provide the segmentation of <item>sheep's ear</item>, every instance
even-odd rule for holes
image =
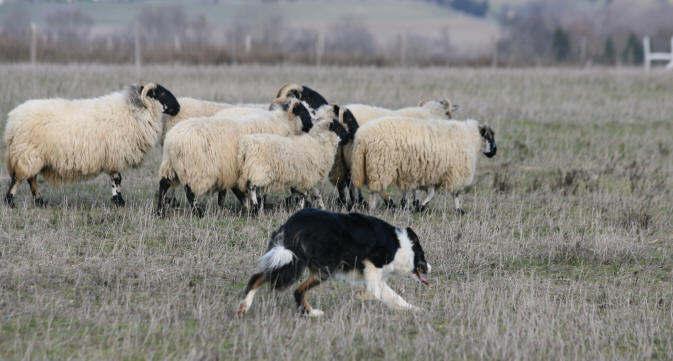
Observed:
[[[425,98],[423,99],[418,103],[418,107],[421,107],[429,101],[429,99]]]
[[[357,120],[349,109],[346,109],[344,113],[344,124],[346,124],[348,128],[349,135],[352,139],[359,128],[359,124],[358,124]]]

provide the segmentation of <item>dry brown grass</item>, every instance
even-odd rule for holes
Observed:
[[[459,116],[487,120],[495,128],[499,149],[494,159],[481,159],[474,187],[465,198],[466,217],[454,216],[451,197],[441,196],[431,203],[432,212],[422,215],[380,210],[375,214],[395,224],[412,226],[420,236],[433,270],[430,289],[409,280],[395,280],[392,285],[409,301],[425,309],[419,314],[394,312],[377,303],[355,301],[350,287],[332,281],[309,295],[311,302],[327,314],[317,321],[296,316],[290,294],[263,292],[243,321],[233,316],[242,290],[273,229],[291,214],[277,208],[255,219],[240,215],[231,195],[225,210],[218,210],[212,196],[204,220],[190,218],[182,207],[162,221],[153,215],[160,151],[154,150],[142,168],[125,173],[123,186],[128,206],[122,210],[111,207],[107,177],[59,188],[40,183],[49,208],[34,209],[27,186],[20,187],[17,210],[0,206],[0,359],[367,359],[406,360],[453,359],[673,359],[672,218],[673,213],[671,135],[673,131],[673,79],[656,72],[646,76],[639,70],[505,70],[431,69],[427,70],[277,67],[161,67],[147,69],[143,79],[159,82],[178,94],[236,102],[267,102],[281,84],[290,81],[311,84],[333,102],[366,102],[389,106],[413,104],[423,97],[450,97],[462,106]],[[0,110],[3,128],[6,112],[27,99],[47,96],[84,97],[100,95],[138,79],[128,67],[72,66],[54,67],[0,66]],[[0,176],[4,193],[8,175],[3,167]],[[325,184],[333,208],[334,190]]]

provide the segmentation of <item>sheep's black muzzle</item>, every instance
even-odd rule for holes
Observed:
[[[490,143],[490,150],[484,153],[485,156],[489,158],[491,158],[496,155],[497,151],[497,147],[495,142],[494,141]]]
[[[163,107],[163,113],[173,116],[177,115],[180,110],[180,105],[178,101],[172,93],[161,85],[156,84],[156,88],[149,92],[148,95],[161,103]]]

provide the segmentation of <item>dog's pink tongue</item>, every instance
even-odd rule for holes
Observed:
[[[427,286],[431,285],[429,283],[424,277],[421,273],[422,272],[417,271],[416,274],[418,278],[421,282]]]

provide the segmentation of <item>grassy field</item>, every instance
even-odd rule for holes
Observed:
[[[340,360],[523,359],[673,359],[673,144],[673,79],[656,71],[646,75],[639,69],[544,70],[398,69],[270,67],[148,67],[141,78],[162,83],[176,94],[233,102],[269,102],[279,86],[290,80],[314,86],[332,102],[367,102],[391,107],[412,104],[424,97],[449,97],[462,106],[457,117],[485,120],[495,129],[499,150],[494,159],[481,158],[473,188],[464,198],[465,217],[452,213],[452,197],[442,194],[431,203],[431,213],[421,214],[379,209],[375,214],[399,226],[411,226],[418,233],[432,267],[429,289],[410,279],[395,279],[391,285],[407,300],[425,310],[419,313],[397,313],[378,303],[355,301],[351,287],[331,281],[310,294],[310,302],[327,313],[321,319],[304,319],[295,313],[291,294],[263,291],[244,320],[234,316],[243,288],[271,234],[292,212],[276,208],[255,219],[241,215],[230,193],[225,210],[218,209],[214,197],[209,197],[205,219],[192,219],[182,206],[164,220],[155,218],[153,195],[158,186],[159,149],[153,150],[142,168],[125,172],[122,186],[128,206],[120,210],[112,207],[107,176],[62,188],[40,183],[48,208],[34,209],[25,183],[19,190],[16,210],[0,205],[0,359],[176,359],[298,360],[335,358]],[[7,111],[28,99],[40,97],[88,97],[104,94],[137,80],[132,67],[0,65],[0,123],[3,129]],[[332,210],[336,210],[334,188],[324,185]],[[2,166],[0,178],[3,195],[9,176]]]

